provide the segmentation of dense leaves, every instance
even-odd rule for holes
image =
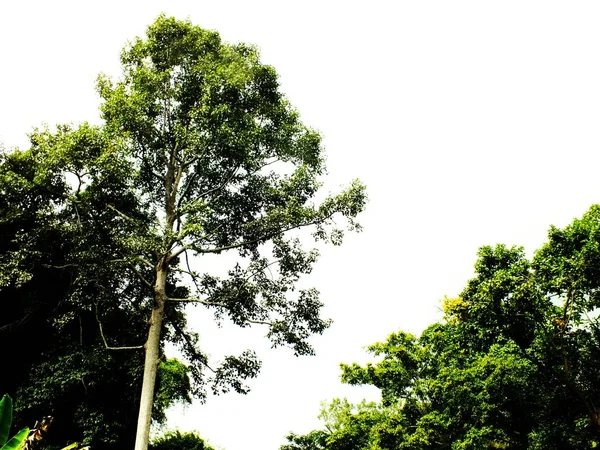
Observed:
[[[600,341],[597,297],[600,262],[600,207],[595,205],[580,219],[563,229],[551,227],[548,241],[529,262],[522,249],[500,246],[480,248],[474,275],[458,298],[444,300],[444,321],[430,326],[418,337],[402,332],[393,333],[383,342],[372,345],[367,349],[378,359],[375,363],[342,365],[342,381],[351,384],[368,384],[381,388],[381,403],[352,405],[343,400],[335,400],[321,412],[326,427],[303,436],[291,434],[282,449],[468,449],[499,448],[522,449],[576,449],[596,447],[600,441],[599,401],[600,389]]]
[[[50,445],[76,440],[85,441],[100,449],[119,443],[132,445],[141,381],[142,350],[108,352],[103,340],[112,346],[141,346],[146,338],[147,318],[142,309],[150,300],[137,278],[124,276],[130,269],[122,261],[110,265],[95,256],[98,251],[104,257],[118,261],[126,243],[116,230],[112,235],[103,232],[93,211],[95,202],[104,203],[109,198],[124,209],[128,199],[111,193],[110,169],[119,170],[121,163],[106,158],[93,162],[97,166],[105,165],[103,186],[96,186],[74,177],[69,170],[78,171],[73,148],[80,147],[93,154],[93,141],[102,140],[97,129],[84,125],[74,132],[67,126],[52,134],[42,130],[33,136],[30,150],[3,153],[0,162],[0,266],[1,270],[0,295],[3,311],[0,320],[0,344],[4,361],[11,361],[11,370],[3,373],[1,387],[15,397],[17,423],[21,426],[30,425],[43,416],[53,414],[56,420],[46,441]],[[164,418],[164,409],[175,400],[188,398],[171,390],[161,392],[154,412],[156,419]],[[175,308],[167,318],[167,324],[185,328],[185,321]],[[115,214],[103,216],[109,223],[119,219]],[[125,235],[134,231],[126,227],[122,230]],[[178,389],[186,389],[184,382]]]
[[[214,450],[211,446],[207,445],[204,440],[194,433],[190,432],[186,433],[182,433],[178,431],[169,432],[155,440],[150,444],[150,450]]]

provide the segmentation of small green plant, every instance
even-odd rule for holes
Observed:
[[[10,396],[4,395],[0,401],[0,450],[20,450],[27,439],[29,432],[29,428],[25,427],[9,440],[8,439],[12,422],[12,400]]]

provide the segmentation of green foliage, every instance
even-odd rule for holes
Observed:
[[[12,422],[12,400],[9,395],[4,395],[0,401],[0,445],[3,445],[7,442]]]
[[[12,400],[10,396],[4,395],[0,401],[0,450],[20,450],[27,438],[29,432],[29,428],[24,428],[17,433],[16,435],[9,439],[10,429],[12,422]]]
[[[290,443],[281,446],[280,450],[325,450],[329,435],[326,431],[320,430],[315,430],[305,435],[297,435],[293,433],[289,434],[286,438]]]
[[[191,399],[190,395],[191,389],[190,380],[188,374],[190,368],[175,358],[161,361],[159,366],[158,381],[158,387],[154,402],[154,407],[153,416],[156,421],[163,424],[166,420],[165,412],[167,408],[176,402],[187,403],[191,403]]]
[[[322,413],[326,428],[304,436],[290,435],[284,449],[481,449],[485,448],[536,449],[560,448],[567,449],[596,448],[600,440],[600,333],[598,296],[600,268],[600,206],[594,205],[584,216],[563,229],[551,228],[546,243],[529,262],[521,248],[509,248],[502,245],[480,248],[475,266],[475,276],[469,281],[459,297],[444,300],[444,321],[430,326],[418,337],[402,332],[393,333],[383,342],[367,347],[377,360],[366,365],[342,364],[342,381],[351,384],[369,384],[381,389],[381,403],[352,405],[344,400],[335,400]]]
[[[199,437],[196,433],[190,432],[182,433],[178,430],[173,432],[169,432],[153,441],[150,445],[149,450],[156,450],[214,450],[211,446],[207,445],[202,438]]]

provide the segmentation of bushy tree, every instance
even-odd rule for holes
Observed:
[[[444,322],[431,325],[418,337],[402,332],[393,333],[384,341],[367,348],[378,359],[376,363],[342,365],[342,381],[352,384],[369,384],[381,389],[381,403],[352,405],[338,399],[324,412],[325,428],[304,436],[290,435],[285,449],[479,449],[486,448],[541,449],[556,448],[567,449],[594,448],[600,441],[597,405],[600,393],[598,293],[600,268],[600,206],[593,206],[584,216],[563,229],[551,228],[548,241],[529,262],[521,248],[511,248],[501,245],[479,249],[474,275],[458,298],[444,299]],[[319,436],[319,441],[309,440],[310,436]]]
[[[162,436],[156,439],[150,444],[149,449],[154,450],[214,450],[213,448],[206,444],[202,438],[195,433],[191,432],[182,433],[179,431],[172,431],[174,432],[169,432]]]

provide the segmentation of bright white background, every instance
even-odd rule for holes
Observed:
[[[262,49],[263,61],[277,68],[283,90],[308,124],[322,131],[328,154],[329,175],[326,190],[333,190],[357,177],[367,184],[370,202],[363,217],[364,233],[350,236],[341,248],[325,248],[314,273],[305,283],[321,289],[326,314],[336,322],[324,335],[313,340],[318,356],[295,359],[287,349],[271,350],[261,331],[215,330],[200,309],[190,311],[190,323],[200,331],[202,344],[217,358],[228,349],[257,348],[265,363],[248,396],[234,394],[210,399],[207,404],[172,409],[168,427],[197,430],[213,445],[228,450],[277,449],[287,431],[305,432],[318,426],[319,401],[338,396],[377,399],[377,391],[340,385],[338,363],[368,360],[362,348],[400,328],[417,333],[439,317],[440,298],[458,294],[471,274],[478,246],[499,243],[524,245],[530,254],[543,242],[549,224],[564,226],[600,199],[600,26],[600,3],[593,1],[312,1],[62,1],[1,1],[0,6],[0,140],[9,146],[27,147],[26,133],[40,124],[99,120],[94,85],[98,72],[119,75],[118,54],[127,40],[141,34],[161,11],[220,32],[225,41],[254,43]]]

